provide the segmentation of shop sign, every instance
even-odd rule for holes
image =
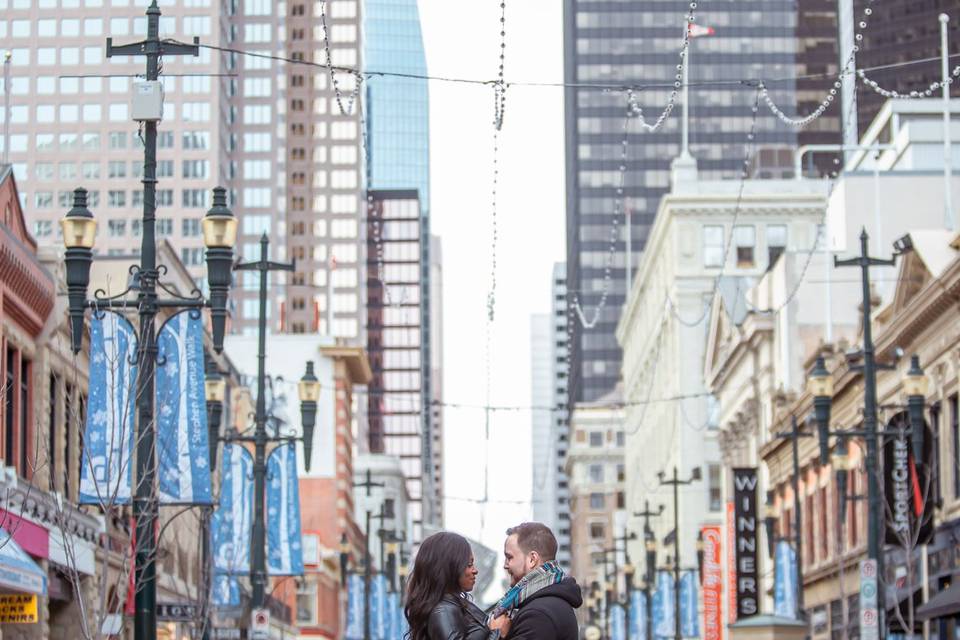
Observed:
[[[721,527],[717,525],[708,525],[701,528],[704,547],[703,574],[703,628],[704,640],[722,640],[723,634],[722,601],[723,590],[722,561],[723,557]]]
[[[31,594],[17,594],[15,595],[0,595],[0,623],[14,624],[23,623],[34,623],[38,622],[37,595]]]
[[[736,578],[737,618],[741,619],[756,615],[759,611],[759,586],[757,550],[759,539],[757,508],[757,486],[758,480],[756,468],[734,468],[733,472],[734,478],[734,506],[735,510],[734,547],[736,554]]]
[[[200,606],[190,603],[157,603],[157,619],[164,621],[171,621],[190,622],[200,617]]]

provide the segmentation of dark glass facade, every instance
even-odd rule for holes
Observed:
[[[947,13],[951,19],[948,24],[950,55],[960,54],[960,3],[956,0],[885,0],[871,4],[872,14],[858,57],[858,68],[868,68],[930,58],[937,58],[930,62],[869,72],[868,76],[886,89],[907,93],[914,90],[925,90],[933,83],[941,80],[939,13]],[[859,81],[857,88],[859,131],[863,133],[880,110],[886,99]],[[856,14],[858,22],[867,4],[866,0],[855,0]],[[951,86],[951,97],[960,96],[960,83],[956,82]],[[949,67],[951,71],[957,66],[957,58],[952,58]]]
[[[798,112],[805,116],[830,87],[833,80],[821,80],[816,91],[792,78],[820,66],[836,69],[836,56],[828,55],[836,40],[836,21],[828,2],[781,0],[742,0],[720,4],[700,3],[696,24],[715,29],[715,34],[692,39],[690,83],[764,78],[774,100],[789,116],[798,114],[797,99],[810,94],[811,107],[802,101]],[[569,299],[577,296],[588,320],[593,317],[602,296],[610,233],[616,207],[626,95],[593,87],[566,89],[567,278]],[[565,0],[565,82],[610,85],[672,85],[676,73],[688,5],[670,0]],[[739,175],[756,92],[751,86],[733,84],[691,87],[690,145],[702,179],[734,178]],[[630,123],[623,206],[631,215],[634,272],[661,200],[669,188],[670,163],[680,152],[681,109],[677,108],[658,132],[644,132],[635,120]],[[614,333],[626,296],[626,237],[622,218],[607,302],[592,330],[575,323],[570,391],[570,401],[592,401],[613,389],[620,375],[621,354]],[[760,109],[752,171],[758,177],[781,177],[790,170],[788,159],[800,141],[797,130],[778,121],[764,106]],[[668,89],[646,89],[636,94],[648,122],[653,122],[669,100]],[[832,113],[811,126],[808,142],[839,141],[837,117]],[[807,19],[822,12],[815,23]],[[806,33],[803,43],[797,36]]]

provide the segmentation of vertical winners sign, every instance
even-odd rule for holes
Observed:
[[[734,545],[736,561],[736,576],[737,618],[741,619],[756,615],[759,611],[759,589],[757,552],[759,539],[757,505],[757,485],[758,481],[756,468],[734,468]]]

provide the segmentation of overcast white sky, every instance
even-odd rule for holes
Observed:
[[[552,263],[563,259],[565,237],[563,119],[563,92],[561,88],[512,88],[509,92],[501,137],[498,224],[496,317],[492,335],[492,405],[530,405],[529,318],[532,312],[549,312]],[[432,228],[442,238],[444,279],[444,400],[475,405],[485,405],[484,335],[491,254],[491,209],[493,90],[487,87],[433,81],[430,85]],[[446,408],[445,413],[446,527],[501,549],[505,528],[530,516],[531,467],[529,411],[492,413],[489,449],[484,442],[484,410]],[[429,74],[490,80],[496,77],[499,51],[499,1],[419,0]],[[506,80],[562,81],[562,3],[555,0],[526,0],[507,4]],[[489,499],[487,508],[461,498],[480,499],[484,494],[484,465],[489,469]],[[525,504],[497,503],[520,500]]]

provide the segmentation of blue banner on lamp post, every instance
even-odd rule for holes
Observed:
[[[787,540],[781,540],[776,543],[775,558],[774,613],[779,617],[794,619],[798,619],[797,612],[797,597],[798,577],[796,553]]]
[[[214,569],[216,573],[230,575],[245,575],[250,573],[250,544],[252,528],[253,488],[252,476],[253,460],[248,450],[239,445],[227,444],[223,447],[219,504],[211,519],[211,546],[214,556]]]
[[[647,595],[642,591],[635,590],[631,593],[630,610],[630,619],[629,640],[647,640]]]
[[[266,495],[268,571],[270,575],[303,575],[304,571],[301,530],[299,493],[295,444],[291,443],[279,446],[270,453],[267,463],[267,480]]]
[[[348,600],[347,611],[347,618],[344,633],[344,640],[363,640],[363,619],[364,597],[364,585],[362,577],[356,574],[352,574],[348,576],[347,587]]]
[[[137,368],[137,335],[131,323],[121,315],[111,312],[96,312],[90,317],[89,395],[81,461],[79,497],[80,504],[93,504],[105,506],[130,503],[131,494],[131,469],[133,465],[133,439]]]
[[[610,622],[611,640],[626,640],[626,621],[624,608],[621,604],[617,603],[610,606]]]
[[[156,403],[157,407],[157,450],[159,474],[159,501],[164,504],[211,504],[212,500],[205,390],[205,367],[203,345],[203,323],[199,313],[188,309],[171,317],[162,326],[157,337]]]
[[[681,633],[686,638],[699,638],[699,606],[696,576],[694,572],[687,572],[681,577],[680,588]]]
[[[658,575],[657,588],[654,598],[654,633],[655,637],[670,638],[675,637],[675,601],[674,580],[672,574],[661,570]]]

